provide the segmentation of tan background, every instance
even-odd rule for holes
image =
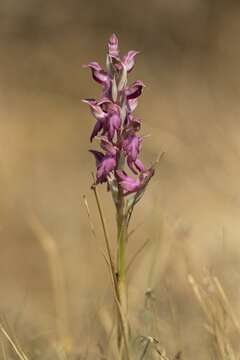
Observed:
[[[29,225],[30,214],[34,213],[56,241],[63,260],[63,267],[67,280],[70,326],[76,340],[87,333],[98,333],[101,327],[98,321],[92,329],[91,320],[96,309],[108,303],[111,295],[106,267],[98,249],[102,242],[102,235],[90,186],[94,163],[89,153],[89,136],[93,121],[86,106],[81,102],[81,98],[98,96],[100,90],[81,65],[95,59],[104,64],[106,42],[113,30],[119,37],[121,50],[136,49],[142,51],[130,79],[141,78],[147,85],[137,112],[143,120],[143,132],[152,136],[145,141],[143,159],[150,164],[161,151],[166,151],[166,155],[135,216],[135,223],[143,223],[130,244],[131,252],[149,236],[159,243],[156,269],[149,278],[151,259],[146,253],[136,264],[131,291],[131,302],[143,303],[144,289],[153,285],[159,297],[163,297],[165,280],[169,283],[170,295],[175,302],[182,335],[182,346],[189,357],[198,349],[199,358],[206,358],[202,344],[204,340],[201,323],[196,322],[200,313],[186,281],[187,272],[200,274],[206,267],[220,277],[238,313],[239,288],[239,223],[240,201],[239,179],[240,149],[239,141],[240,51],[240,6],[237,0],[200,0],[96,1],[70,0],[66,1],[2,0],[0,6],[0,228],[1,234],[0,271],[0,308],[12,322],[18,316],[17,332],[29,326],[52,328],[54,315],[53,293],[46,256],[36,235]],[[82,203],[82,194],[87,194],[98,235],[98,246],[92,240],[86,213]],[[104,193],[104,186],[101,190],[108,221],[114,238],[114,218],[110,197]],[[159,311],[168,320],[168,308],[160,300]],[[165,345],[174,348],[171,341]]]

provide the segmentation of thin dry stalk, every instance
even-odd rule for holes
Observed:
[[[29,360],[27,356],[21,348],[20,345],[15,342],[11,337],[2,324],[0,322],[0,330],[1,332],[8,341],[19,358],[21,360]],[[5,351],[4,354],[6,355]]]
[[[30,221],[30,225],[35,234],[39,240],[41,245],[47,256],[50,271],[51,275],[54,293],[54,298],[56,314],[56,327],[58,342],[62,345],[64,349],[69,350],[69,347],[71,347],[71,338],[69,328],[67,304],[65,283],[65,279],[63,271],[62,260],[60,255],[55,241],[53,238],[42,225],[37,217],[31,214]]]
[[[120,360],[120,356],[118,347],[117,343],[117,339],[116,326],[115,322],[106,309],[102,309],[99,313],[99,317],[106,333],[107,334],[108,334],[106,347],[104,348],[106,349],[104,353],[107,359],[112,358],[117,359],[115,360]]]
[[[143,222],[142,222],[138,224],[130,231],[129,232],[127,236],[127,240],[128,240],[134,235],[137,230],[140,230],[138,229],[142,226]]]
[[[87,199],[86,195],[83,195],[84,204],[87,214],[91,231],[91,233],[95,241],[97,239],[96,232],[94,227],[90,210]],[[104,259],[107,264],[108,266],[109,264],[109,259],[108,261],[107,257],[102,249],[98,247],[99,252],[100,252]]]
[[[149,243],[150,241],[151,243],[151,239],[147,239],[139,248],[134,254],[130,260],[126,268],[126,273],[128,272],[136,260],[137,258],[146,247]]]
[[[60,345],[62,344],[58,345],[60,344],[55,344],[55,349],[59,360],[68,360],[67,355],[64,348]]]
[[[92,219],[92,218],[89,206],[86,195],[83,195],[83,200],[86,210],[87,214],[90,227],[93,238],[95,239],[97,238],[94,226]]]
[[[166,355],[166,354],[165,350],[160,350],[158,347],[159,341],[155,338],[151,336],[146,336],[148,337],[142,337],[141,342],[145,342],[145,345],[142,353],[139,360],[144,360],[147,354],[151,349],[151,355],[155,356],[154,357],[155,360],[156,356],[157,356],[158,360],[159,358],[163,360],[169,360],[169,359]]]
[[[219,279],[217,277],[213,277],[213,280],[216,287],[223,302],[223,304],[225,307],[228,313],[229,314],[233,324],[240,335],[240,325],[236,316],[229,301],[221,284],[220,283]]]
[[[190,284],[197,299],[208,321],[211,322],[211,315],[207,306],[203,298],[201,289],[196,282],[192,275],[189,274],[188,277],[189,284]]]
[[[106,222],[104,215],[103,209],[102,208],[100,198],[97,189],[95,185],[92,185],[91,189],[92,189],[94,194],[98,210],[102,227],[103,230],[105,243],[108,257],[110,263],[111,273],[111,274],[113,281],[115,292],[117,292],[117,283],[116,272],[114,263],[111,249],[110,244],[108,232]]]
[[[4,342],[1,338],[1,348],[2,352],[3,360],[7,360],[7,354]]]
[[[145,358],[145,354],[146,355],[151,343],[150,341],[147,341],[142,353],[141,358],[140,356],[140,360],[143,360]]]
[[[239,333],[239,325],[228,299],[219,281],[216,277],[208,276],[208,287],[206,289],[196,283],[196,282],[192,275],[189,275],[188,279],[191,286],[199,303],[202,308],[207,319],[207,324],[206,326],[207,330],[211,335],[213,339],[214,348],[218,359],[226,360],[227,359],[232,360],[236,360],[237,358],[231,344],[227,327],[228,320],[232,320],[231,321]]]
[[[1,324],[3,328],[4,328],[8,335],[14,343],[16,347],[21,350],[21,347],[16,335],[15,334],[7,319],[4,314],[1,314],[0,321]]]

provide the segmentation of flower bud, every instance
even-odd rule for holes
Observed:
[[[120,80],[118,86],[118,90],[121,91],[123,90],[127,83],[127,70],[125,66],[123,66],[121,75]]]
[[[112,98],[115,103],[117,100],[118,95],[118,91],[115,77],[114,76],[112,83]]]

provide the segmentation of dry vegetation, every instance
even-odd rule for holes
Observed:
[[[144,132],[152,137],[146,141],[145,160],[150,163],[163,149],[166,153],[157,174],[135,216],[130,241],[128,290],[133,359],[203,360],[214,359],[234,360],[240,358],[239,339],[240,334],[239,279],[240,269],[239,232],[239,159],[240,155],[239,130],[239,114],[240,8],[238,0],[181,0],[181,7],[176,0],[159,0],[123,2],[115,1],[74,1],[42,1],[34,0],[15,1],[3,0],[0,5],[0,45],[1,51],[0,96],[0,233],[1,237],[0,274],[1,297],[0,302],[0,360],[38,360],[117,359],[115,344],[113,298],[108,268],[103,255],[104,243],[96,206],[90,187],[93,164],[87,151],[89,146],[88,136],[92,124],[86,108],[81,105],[80,99],[89,94],[97,94],[97,87],[88,83],[88,74],[80,67],[90,59],[102,59],[102,45],[113,31],[119,34],[124,49],[135,48],[142,51],[134,77],[142,77],[147,86],[138,113],[144,120]],[[115,243],[113,212],[108,194],[100,190],[101,197],[113,247]]]

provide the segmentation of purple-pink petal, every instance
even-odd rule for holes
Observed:
[[[102,85],[106,88],[110,87],[110,78],[107,72],[103,70],[101,66],[96,62],[91,62],[88,64],[83,66],[90,68],[92,72],[92,75],[95,81]]]
[[[140,159],[136,159],[135,161],[129,157],[128,156],[127,161],[128,166],[134,174],[138,174],[139,172],[141,173],[145,171],[145,168],[143,164]]]
[[[140,130],[141,124],[141,119],[133,117],[134,116],[130,113],[128,113],[126,117],[126,121],[125,122],[127,133],[131,132],[130,133],[132,134]]]
[[[141,160],[137,158],[134,163],[135,167],[137,168],[139,172],[145,172],[145,168],[144,165]]]
[[[129,157],[127,159],[127,164],[129,168],[133,173],[137,175],[138,173],[136,169],[134,161]]]
[[[135,161],[140,151],[140,147],[142,140],[143,139],[139,136],[135,135],[129,135],[123,142],[123,149],[125,150],[127,157],[128,157],[132,160],[130,161]]]
[[[106,117],[106,113],[103,111],[102,107],[98,104],[96,100],[92,99],[84,99],[83,102],[88,104],[90,107],[92,113],[96,119],[104,119]]]
[[[102,137],[101,142],[101,148],[108,154],[112,156],[116,156],[117,150],[116,146],[113,145],[106,137]]]
[[[90,152],[94,155],[96,162],[96,166],[98,166],[101,162],[104,157],[104,154],[98,151],[94,150],[89,150],[89,152]]]
[[[145,86],[143,82],[140,80],[136,80],[131,86],[127,88],[125,92],[128,101],[129,100],[134,99],[140,96],[142,92],[144,86]]]
[[[129,112],[133,112],[136,108],[138,104],[138,99],[137,97],[135,98],[131,98],[127,99],[127,104],[128,110]]]
[[[133,69],[135,62],[135,56],[140,53],[137,51],[132,50],[127,53],[127,54],[123,56],[122,64],[126,67],[127,72],[129,72]]]
[[[116,171],[119,181],[120,185],[123,191],[124,195],[127,195],[131,193],[135,192],[139,190],[141,185],[140,182],[140,181],[137,177],[137,179],[132,178],[129,176],[123,171],[119,170]]]
[[[148,169],[141,173],[139,178],[142,185],[142,188],[145,188],[152,177],[154,175],[155,171],[154,167],[152,167]]]
[[[103,129],[103,124],[102,120],[98,119],[96,122],[90,137],[90,141],[92,142],[93,138],[97,136],[99,132]]]
[[[100,101],[99,100],[97,104],[105,111],[107,111],[106,108],[113,102],[107,97],[102,97]]]
[[[97,173],[96,175],[97,179],[97,183],[107,182],[107,176],[115,169],[116,165],[116,158],[112,156],[108,156],[108,155],[103,157],[97,168]]]
[[[141,119],[137,118],[132,118],[131,125],[131,127],[134,132],[138,132],[140,130],[141,126]]]
[[[108,118],[107,125],[107,134],[110,140],[111,139],[112,139],[115,133],[120,127],[121,126],[121,122],[120,115],[116,112],[111,112]]]
[[[144,191],[144,190],[151,178],[154,174],[154,170],[155,169],[151,168],[147,170],[140,174],[139,178],[135,179],[127,175],[124,171],[120,170],[117,170],[116,172],[119,182],[120,185],[123,191],[124,195],[128,195],[132,193],[137,192]]]

